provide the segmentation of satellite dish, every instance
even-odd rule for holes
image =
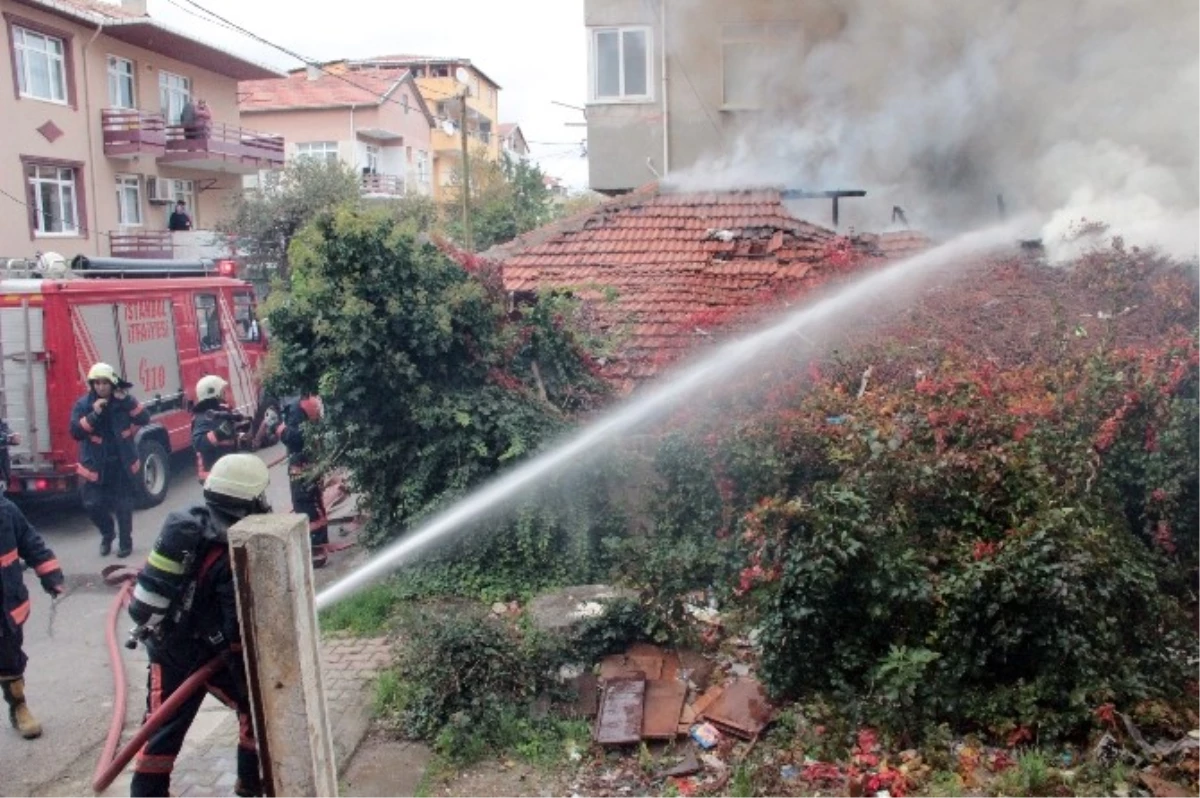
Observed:
[[[457,129],[455,124],[449,120],[443,120],[441,123],[441,130],[447,135],[452,136],[456,134]]]
[[[467,85],[468,93],[470,93],[469,78],[470,76],[468,71],[462,67],[458,67],[455,72],[455,76],[458,82]]]

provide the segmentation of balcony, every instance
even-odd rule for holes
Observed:
[[[158,162],[191,169],[242,174],[252,174],[260,170],[282,168],[284,161],[284,141],[282,136],[270,135],[240,127],[215,122],[204,126],[169,125],[166,129],[167,138],[165,155]]]
[[[364,174],[361,179],[361,192],[364,196],[373,197],[394,197],[403,196],[405,192],[405,178],[402,176],[382,174]]]
[[[226,235],[215,231],[199,230],[182,232],[138,230],[132,231],[127,229],[109,232],[110,246],[110,256],[115,258],[192,260],[203,259],[217,260],[237,256]]]
[[[114,158],[130,159],[142,155],[148,155],[156,158],[165,154],[167,142],[166,126],[162,116],[129,109],[103,109],[102,114],[103,147],[105,155]]]

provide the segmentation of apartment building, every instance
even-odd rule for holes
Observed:
[[[776,0],[585,0],[585,23],[588,35],[589,96],[587,104],[589,179],[591,189],[615,195],[692,166],[706,155],[727,150],[746,126],[771,123],[768,112],[794,100],[791,89],[804,79],[801,68],[806,54],[817,43],[836,34],[845,24],[845,13],[836,0],[807,0],[803,4]]]
[[[238,81],[277,77],[279,73],[149,18],[144,0],[102,3],[91,0],[0,0],[6,57],[0,59],[0,84],[11,81],[12,95],[0,94],[0,118],[4,118],[4,134],[0,138],[0,204],[10,212],[0,213],[0,255],[25,258],[39,251],[98,256],[188,257],[205,248],[212,236],[204,232],[216,223],[231,192],[241,189],[241,176],[283,163],[283,138],[242,128],[237,101]],[[182,200],[193,230],[173,234],[167,229],[170,213]]]
[[[433,194],[440,199],[448,195],[446,188],[451,185],[456,167],[461,162],[462,142],[458,127],[462,116],[462,98],[466,96],[466,124],[468,143],[472,156],[498,160],[502,145],[498,134],[500,86],[467,58],[444,58],[415,55],[386,55],[325,65],[332,70],[361,74],[366,73],[387,74],[405,70],[411,73],[435,120],[431,136],[433,159]]]
[[[240,110],[247,122],[257,127],[277,131],[285,137],[287,160],[301,157],[343,163],[359,173],[364,196],[395,197],[408,193],[431,194],[433,174],[431,148],[432,115],[409,70],[385,73],[350,73],[340,69],[334,74],[316,66],[291,72],[286,78],[242,82]]]

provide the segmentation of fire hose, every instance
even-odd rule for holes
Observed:
[[[154,732],[186,701],[197,691],[201,689],[214,674],[226,664],[224,654],[215,657],[182,683],[163,704],[146,718],[142,726],[129,742],[118,752],[117,748],[125,720],[127,692],[123,660],[117,638],[117,627],[122,612],[130,600],[138,572],[125,566],[107,566],[102,572],[106,583],[121,586],[107,616],[106,638],[114,681],[114,712],[103,751],[93,776],[92,789],[97,793],[104,791],[124,769]]]

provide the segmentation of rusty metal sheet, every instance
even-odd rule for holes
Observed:
[[[751,739],[757,736],[771,719],[773,708],[767,700],[765,691],[760,683],[754,678],[739,679],[727,686],[717,699],[700,715],[723,731],[745,739]]]
[[[641,736],[647,739],[672,739],[676,736],[687,689],[685,685],[677,680],[648,680],[646,686]]]
[[[617,678],[609,681],[604,687],[593,735],[595,741],[602,745],[621,745],[639,742],[641,738],[646,683],[644,679],[636,678]]]
[[[720,685],[715,685],[711,687],[691,704],[695,719],[700,719],[708,708],[720,697],[724,690],[724,687]]]
[[[572,680],[577,693],[575,701],[571,705],[569,711],[574,717],[588,718],[593,717],[598,713],[599,695],[599,683],[598,678],[594,673],[586,672]]]
[[[668,680],[676,680],[680,678],[681,662],[678,654],[673,651],[669,651],[663,654],[661,673],[660,678]]]
[[[602,659],[600,667],[600,681],[605,682],[616,679],[640,677],[644,678],[645,674],[638,668],[631,665],[624,655],[609,655]]]
[[[662,676],[664,653],[659,647],[646,643],[635,643],[626,652],[626,662],[628,666],[635,670],[643,672],[647,680],[659,680]]]

